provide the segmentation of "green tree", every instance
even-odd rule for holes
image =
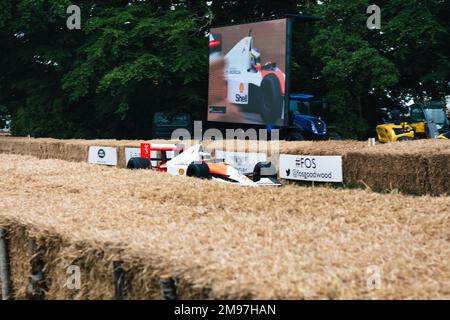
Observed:
[[[66,27],[66,9],[71,2],[65,0],[13,1],[2,2],[2,21],[4,25],[0,32],[2,41],[1,62],[2,70],[1,79],[0,102],[7,106],[13,117],[13,130],[15,134],[23,135],[67,137],[149,137],[151,130],[151,115],[155,110],[188,110],[198,114],[207,94],[207,47],[205,18],[206,4],[200,6],[188,1],[178,1],[173,11],[168,1],[84,1],[82,7],[82,31],[69,31]],[[195,6],[196,10],[203,8],[204,12],[189,11]]]
[[[314,13],[324,17],[324,21],[318,24],[318,30],[307,45],[306,51],[310,50],[311,57],[315,59],[312,77],[320,81],[323,94],[329,102],[332,115],[339,130],[345,137],[360,138],[375,134],[373,130],[380,120],[380,108],[404,103],[412,98],[419,99],[426,97],[441,99],[450,91],[449,83],[450,79],[449,73],[450,53],[448,40],[450,29],[447,17],[450,11],[448,1],[381,1],[377,3],[382,8],[382,23],[381,30],[369,30],[366,26],[366,8],[372,3],[362,0],[338,0],[336,1],[323,1],[314,7]]]
[[[339,132],[346,137],[359,138],[365,135],[369,131],[370,125],[368,119],[372,113],[377,96],[386,94],[386,88],[395,85],[398,81],[398,71],[394,63],[385,57],[369,43],[370,31],[366,26],[368,1],[360,0],[341,0],[339,1],[326,1],[317,7],[317,13],[324,17],[317,35],[311,40],[312,55],[322,63],[321,75],[324,79],[326,97],[330,104],[330,111],[333,115]]]
[[[450,70],[450,24],[448,18],[450,2],[439,0],[380,0],[377,4],[382,8],[382,29],[378,31],[366,29],[366,9],[370,2],[362,0],[289,0],[275,2],[271,0],[213,1],[211,9],[201,0],[181,0],[177,1],[155,0],[87,0],[80,2],[82,13],[82,31],[69,31],[66,27],[66,8],[72,3],[68,0],[1,0],[0,6],[0,104],[8,109],[2,113],[11,114],[14,135],[93,138],[98,137],[131,138],[150,138],[152,113],[162,110],[171,112],[188,111],[200,119],[206,115],[208,59],[207,32],[210,26],[211,11],[214,25],[248,22],[256,19],[269,18],[289,13],[298,13],[323,16],[325,20],[311,25],[299,24],[294,32],[293,90],[310,92],[328,101],[330,123],[336,126],[345,137],[362,138],[373,134],[373,128],[381,120],[380,108],[414,99],[432,98],[440,99],[449,94]]]
[[[435,99],[441,99],[446,95],[450,94],[450,23],[448,17],[450,13],[450,2],[437,0],[419,1],[407,1],[396,0],[382,2],[383,23],[382,32],[371,34],[370,43],[397,66],[400,75],[398,84],[392,88],[391,94],[401,100],[411,97],[418,99],[429,97]]]
[[[84,31],[88,38],[77,51],[77,58],[72,65],[70,71],[62,78],[62,86],[72,104],[89,106],[89,109],[83,108],[83,115],[91,119],[87,124],[95,134],[109,136],[148,136],[151,128],[151,117],[154,111],[190,111],[200,116],[202,106],[205,102],[207,77],[207,51],[205,30],[201,27],[204,22],[203,16],[196,16],[186,9],[182,7],[175,10],[153,11],[151,7],[143,4],[135,4],[124,7],[106,8],[87,21]],[[107,122],[99,126],[99,119]]]

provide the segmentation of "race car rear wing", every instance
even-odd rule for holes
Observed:
[[[161,162],[165,163],[169,161],[184,151],[184,145],[178,144],[159,144],[141,143],[141,157],[146,158],[154,162]],[[160,157],[153,157],[151,152],[156,152],[160,154]],[[168,156],[169,151],[173,156]]]

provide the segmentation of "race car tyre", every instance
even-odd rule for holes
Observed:
[[[271,162],[260,162],[255,165],[253,172],[253,181],[256,182],[260,180],[262,179],[260,178],[270,178],[277,179],[277,173],[276,169]]]
[[[280,117],[283,109],[283,99],[280,82],[277,77],[273,74],[269,74],[262,80],[261,87],[262,100],[260,112],[265,124],[275,124]]]
[[[127,169],[150,169],[152,168],[151,161],[148,159],[146,158],[136,157],[130,159],[127,164]]]
[[[186,174],[189,177],[196,177],[202,179],[209,179],[210,177],[210,173],[208,165],[205,163],[191,163],[188,167]]]
[[[251,84],[249,84],[249,102],[247,106],[243,105],[239,105],[246,112],[251,113],[260,113],[261,109],[262,97],[261,95],[262,93],[259,87],[255,85]]]

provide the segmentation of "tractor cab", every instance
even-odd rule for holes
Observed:
[[[446,104],[438,101],[430,101],[432,102],[418,103],[411,106],[410,109],[409,121],[415,132],[416,138],[436,138],[439,134],[447,132],[450,130],[450,123],[446,113]]]
[[[290,95],[289,111],[290,112],[288,140],[317,140],[326,139],[328,136],[328,128],[326,123],[322,120],[320,116],[323,112],[323,101],[315,101],[313,95],[300,93]]]
[[[430,102],[428,103],[420,104],[416,104],[411,106],[410,117],[412,123],[417,122],[423,122],[434,123],[439,131],[446,128],[446,127],[450,126],[450,122],[447,116],[446,111],[446,106],[444,103],[434,102]]]

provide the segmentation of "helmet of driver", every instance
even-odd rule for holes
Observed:
[[[256,59],[260,58],[261,54],[259,50],[256,48],[252,48],[251,53],[252,57],[255,59]]]

